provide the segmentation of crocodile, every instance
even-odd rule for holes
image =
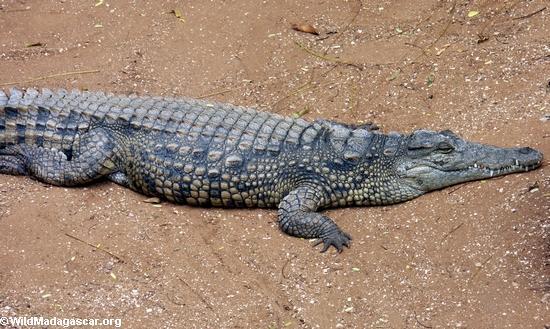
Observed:
[[[351,236],[339,228],[335,222],[319,211],[332,207],[387,205],[407,201],[423,194],[455,184],[535,169],[542,164],[543,153],[528,147],[503,148],[466,141],[449,130],[438,131],[417,130],[407,134],[381,132],[372,124],[355,125],[319,119],[310,121],[228,104],[185,98],[153,97],[84,91],[13,89],[0,92],[0,174],[27,175],[46,183],[61,186],[79,186],[106,179],[145,195],[158,197],[175,203],[201,206],[277,208],[279,229],[292,236],[317,239],[316,246],[322,243],[322,253],[332,246],[339,252],[350,246]]]

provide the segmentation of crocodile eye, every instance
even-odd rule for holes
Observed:
[[[446,142],[440,142],[438,145],[438,150],[443,153],[449,153],[453,151],[454,149],[454,148],[450,143]]]

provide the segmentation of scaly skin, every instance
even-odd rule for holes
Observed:
[[[46,183],[63,186],[78,186],[106,178],[146,195],[157,196],[176,203],[205,206],[278,208],[279,225],[282,230],[290,235],[307,238],[319,238],[325,252],[331,245],[340,251],[350,243],[351,237],[340,229],[331,219],[316,211],[329,207],[383,205],[406,201],[432,190],[467,181],[534,169],[542,163],[542,154],[530,148],[502,148],[466,142],[449,131],[433,132],[420,130],[407,135],[392,133],[385,135],[377,132],[372,125],[356,126],[321,120],[311,122],[226,104],[212,103],[190,99],[106,95],[102,93],[28,90],[24,92],[12,88],[9,96],[0,91],[0,174],[28,175]]]

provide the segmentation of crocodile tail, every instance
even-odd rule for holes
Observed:
[[[37,144],[41,146],[43,139],[43,133],[45,130],[45,124],[49,114],[46,109],[41,109],[33,105],[37,97],[40,95],[38,91],[31,89],[24,91],[15,88],[11,88],[8,93],[0,90],[0,147],[16,144]]]
[[[40,92],[34,89],[21,90],[13,88],[7,93],[0,90],[0,147],[16,144],[23,144],[41,146],[63,150],[71,149],[79,128],[87,128],[86,123],[83,119],[81,111],[76,110],[70,105],[71,98],[80,93],[76,91],[70,93],[64,90],[59,90],[55,92],[45,89]]]

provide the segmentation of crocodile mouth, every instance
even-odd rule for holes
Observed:
[[[482,164],[474,164],[462,169],[451,170],[439,169],[440,170],[448,172],[457,171],[465,171],[463,170],[478,172],[483,173],[487,177],[491,177],[498,176],[511,173],[520,172],[525,172],[533,170],[541,166],[542,162],[541,160],[535,161],[532,163],[522,164],[519,160],[515,160],[514,164],[501,166],[497,167],[486,166]]]
[[[515,160],[514,164],[497,166],[489,166],[482,164],[475,163],[471,165],[458,168],[448,168],[428,162],[406,169],[406,173],[405,177],[413,177],[422,172],[427,172],[433,170],[438,171],[443,173],[454,174],[466,173],[473,174],[481,174],[478,176],[489,177],[493,177],[518,172],[525,172],[533,170],[541,166],[542,162],[541,160],[531,163],[523,164],[518,161],[520,160]]]
[[[504,164],[489,165],[476,162],[469,165],[463,163],[459,164],[448,164],[444,165],[424,160],[424,161],[402,166],[398,170],[402,179],[406,182],[408,186],[417,190],[425,192],[469,181],[490,178],[514,173],[530,171],[537,168],[542,165],[542,154],[538,153],[537,155],[530,158],[521,160],[511,159]]]

